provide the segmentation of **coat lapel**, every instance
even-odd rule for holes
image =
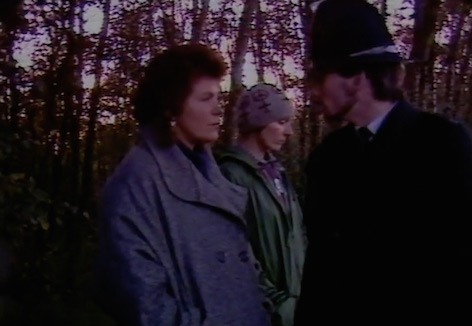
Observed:
[[[278,203],[279,207],[280,207],[281,211],[288,215],[288,202],[286,206],[282,201],[282,199],[278,194],[272,181],[259,169],[257,171],[258,176],[262,179],[264,184],[269,191],[275,202]],[[287,202],[291,199],[288,195],[289,191],[288,186],[285,190],[287,194]],[[281,175],[282,178],[286,177],[283,170],[279,171]],[[286,184],[284,185],[288,185],[288,184],[285,179],[280,181]]]
[[[391,148],[396,143],[402,140],[402,136],[408,128],[416,122],[416,118],[419,117],[420,113],[405,102],[401,100],[386,117],[372,143],[373,147],[378,150]]]
[[[176,145],[165,147],[161,147],[157,146],[153,133],[149,130],[142,130],[141,133],[144,144],[150,151],[162,171],[163,179],[170,192],[175,196],[185,201],[198,203],[210,206],[227,212],[245,224],[244,213],[246,207],[247,197],[245,189],[231,183],[224,178],[218,168],[210,151],[209,153],[211,160],[208,174],[210,181],[206,179],[194,165]]]
[[[272,182],[263,172],[257,164],[254,158],[248,154],[242,149],[235,147],[233,150],[238,151],[238,155],[244,157],[244,161],[250,163],[250,165],[255,172],[256,176],[261,179],[262,182],[276,203],[278,204],[281,211],[287,214],[287,209],[283,203],[282,204],[282,199],[278,195],[275,187]],[[286,175],[282,173],[284,171],[281,171],[282,176]],[[287,191],[288,193],[288,188]]]

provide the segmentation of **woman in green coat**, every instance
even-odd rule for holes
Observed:
[[[247,188],[249,195],[249,199],[246,211],[246,217],[248,225],[249,239],[255,255],[261,266],[261,285],[272,305],[273,311],[272,317],[273,325],[288,326],[293,325],[293,317],[297,300],[299,295],[306,248],[306,241],[302,215],[297,196],[283,168],[273,153],[278,152],[293,132],[291,125],[294,109],[290,102],[278,88],[268,84],[258,84],[242,94],[237,105],[239,135],[237,144],[224,151],[219,159],[220,168],[225,176],[234,183]]]

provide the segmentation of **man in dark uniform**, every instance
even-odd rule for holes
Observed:
[[[401,59],[382,17],[373,6],[362,0],[325,0],[319,4],[313,20],[311,58],[313,67],[310,77],[314,99],[327,120],[345,120],[348,125],[329,134],[311,154],[307,168],[308,180],[305,219],[308,230],[309,244],[295,325],[350,325],[357,322],[363,325],[408,324],[426,324],[430,321],[446,320],[448,325],[457,325],[451,320],[457,318],[471,326],[472,318],[472,257],[471,253],[472,215],[472,146],[467,134],[460,126],[438,116],[419,111],[404,101],[401,86],[404,74]]]

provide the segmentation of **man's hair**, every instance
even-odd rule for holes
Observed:
[[[172,118],[182,113],[184,103],[192,91],[193,84],[198,78],[203,77],[221,78],[225,75],[227,67],[221,55],[207,46],[200,44],[187,44],[172,47],[160,53],[153,58],[145,70],[144,75],[139,83],[132,102],[134,106],[134,117],[139,124],[145,126],[152,126],[158,134],[158,139],[161,145],[170,145],[174,140],[170,123]]]
[[[321,83],[329,73],[336,73],[344,77],[351,77],[363,72],[364,72],[372,87],[374,98],[381,101],[389,100],[393,101],[405,98],[402,86],[404,74],[404,68],[402,63],[398,62],[375,62],[361,63],[347,63],[333,64],[328,66],[324,66],[322,69],[316,68],[311,69],[308,75],[309,82],[315,84]]]

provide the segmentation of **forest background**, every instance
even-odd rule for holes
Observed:
[[[330,128],[312,110],[304,77],[308,67],[310,12],[310,0],[60,0],[0,0],[0,325],[114,325],[94,303],[91,296],[91,280],[97,221],[97,195],[106,179],[134,141],[135,126],[130,98],[146,64],[155,54],[172,45],[190,42],[205,42],[222,52],[230,70],[222,83],[221,105],[224,109],[224,120],[219,146],[229,144],[234,138],[233,109],[236,98],[242,89],[261,81],[273,83],[284,89],[298,109],[294,125],[295,133],[280,156],[301,195],[303,187],[303,167],[308,154]],[[447,116],[467,126],[472,125],[472,0],[370,0],[384,16],[399,49],[406,60],[407,74],[405,84],[408,99],[420,109]]]

